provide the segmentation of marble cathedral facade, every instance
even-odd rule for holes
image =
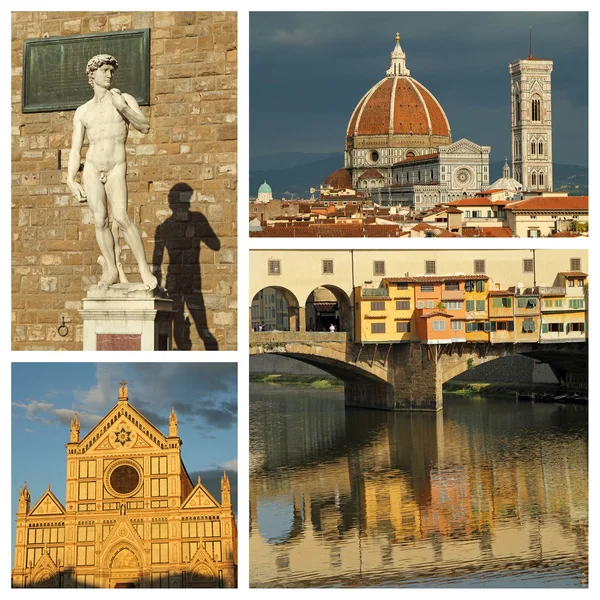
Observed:
[[[12,580],[12,587],[103,588],[168,587],[172,588],[237,587],[237,528],[232,508],[230,485],[226,473],[222,477],[220,502],[198,481],[193,484],[181,459],[181,444],[175,410],[170,415],[167,437],[129,403],[127,387],[123,381],[117,405],[81,440],[80,425],[76,415],[71,423],[67,457],[66,503],[62,503],[49,488],[33,506],[27,484],[20,491],[17,517],[15,558]]]

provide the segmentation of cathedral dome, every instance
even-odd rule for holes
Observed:
[[[386,72],[386,76],[372,87],[362,98],[352,113],[346,133],[346,149],[387,147],[404,148],[424,148],[450,144],[452,142],[450,126],[444,110],[434,96],[420,83],[410,76],[410,71],[406,66],[406,57],[399,43],[400,39],[397,33],[396,38],[396,46],[391,54],[391,66]]]
[[[351,172],[346,168],[342,168],[335,171],[328,176],[324,183],[325,186],[329,186],[334,189],[353,189]]]
[[[392,75],[381,80],[371,88],[355,108],[348,126],[347,137],[367,135],[405,135],[409,136],[420,135],[450,138],[450,127],[446,116],[440,104],[424,86],[409,76]]]

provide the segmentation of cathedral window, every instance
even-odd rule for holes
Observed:
[[[155,478],[151,480],[151,496],[156,497],[167,496],[167,478]]]
[[[533,142],[531,144],[531,154],[534,155],[535,155],[536,151],[536,144],[537,143]]]
[[[93,500],[97,497],[95,495],[96,487],[95,482],[79,482],[79,500]]]
[[[151,562],[156,564],[157,563],[168,563],[168,543],[153,543],[151,546]]]
[[[77,566],[93,566],[94,562],[95,546],[91,545],[92,546],[77,546]]]
[[[152,588],[169,588],[169,572],[155,572],[151,574],[151,582]]]
[[[161,457],[151,457],[151,474],[155,475],[162,474],[167,474],[167,459],[166,455]]]
[[[544,175],[545,174],[541,173],[539,175],[539,185],[542,186],[544,185]]]
[[[531,107],[532,121],[540,121],[541,119],[541,102],[539,98],[534,98],[531,102]]]
[[[531,176],[531,184],[532,186],[536,186],[537,184],[537,180],[536,173],[532,173]]]
[[[538,153],[539,155],[543,155],[543,142],[539,142],[538,147]]]
[[[96,461],[80,461],[79,466],[79,478],[92,478],[96,477]]]
[[[216,561],[219,562],[221,561],[221,542],[220,541],[216,542],[204,542],[204,546],[209,555]]]
[[[521,112],[520,95],[517,93],[515,96],[515,109],[516,123],[520,122]]]
[[[94,588],[94,575],[86,574],[76,574],[76,588]]]
[[[152,539],[168,539],[168,523],[152,523],[151,528],[151,535]]]
[[[95,528],[92,524],[92,526],[78,526],[77,541],[80,542],[93,542],[95,539]]]

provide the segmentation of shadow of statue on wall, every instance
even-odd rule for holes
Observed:
[[[193,189],[185,183],[178,183],[169,190],[168,200],[172,215],[156,227],[153,260],[153,268],[161,286],[167,290],[170,298],[174,301],[174,345],[177,350],[192,350],[191,327],[195,327],[200,338],[204,342],[204,350],[218,350],[218,342],[208,328],[206,311],[202,288],[202,277],[200,264],[200,249],[202,242],[212,251],[218,251],[221,243],[203,213],[190,211],[190,204],[193,194]],[[165,249],[168,255],[168,265],[166,281],[162,282],[161,271]]]

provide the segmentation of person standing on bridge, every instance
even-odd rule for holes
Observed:
[[[329,331],[332,333],[336,332],[335,331],[335,325],[332,323],[329,328]]]

